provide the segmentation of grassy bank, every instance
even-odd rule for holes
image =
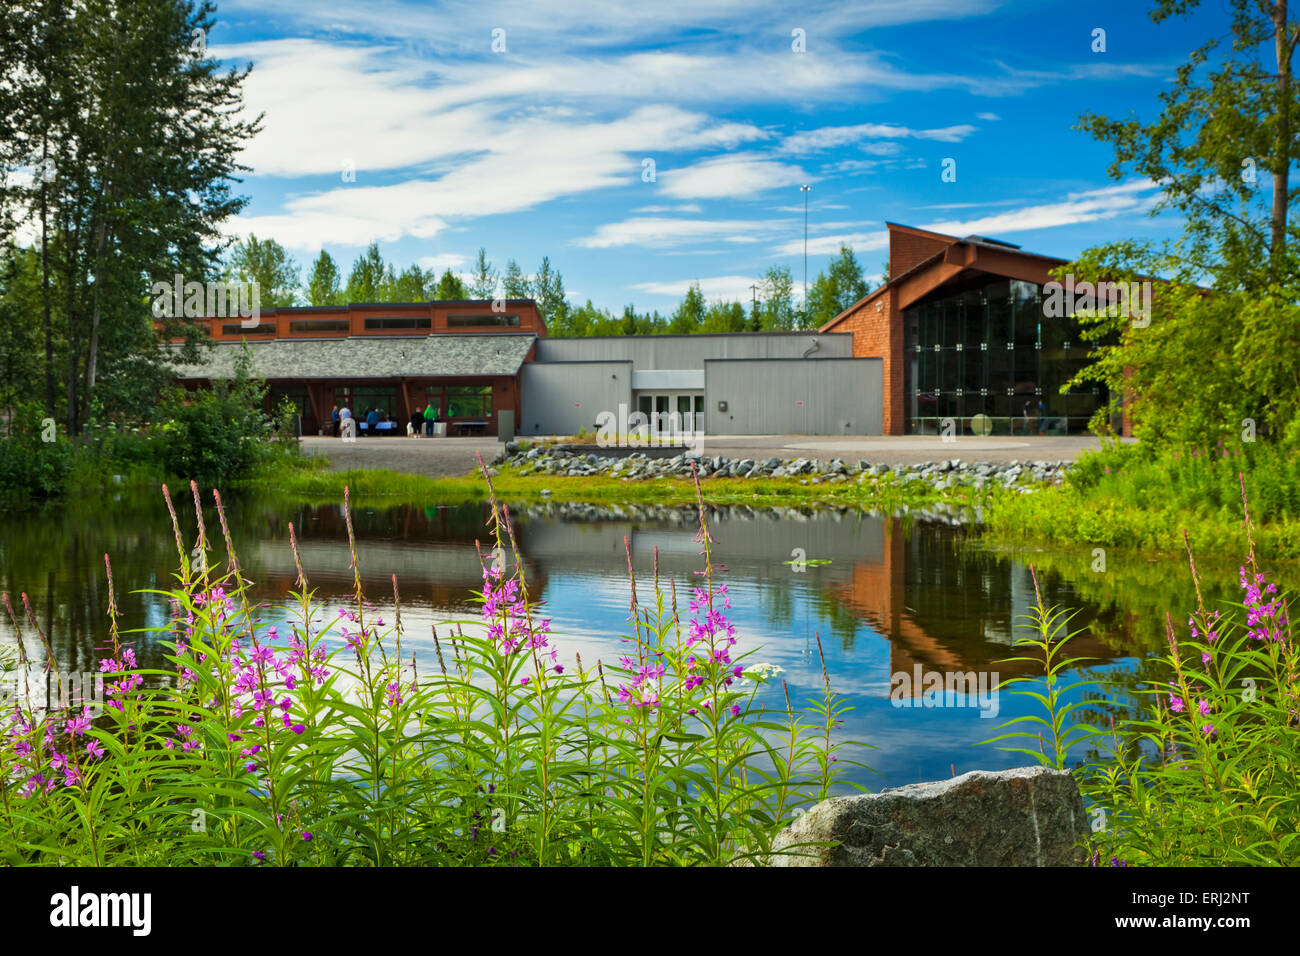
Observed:
[[[1300,558],[1300,452],[1260,443],[1245,443],[1237,446],[1158,451],[1142,445],[1109,445],[1098,452],[1084,453],[1071,469],[1064,485],[1031,495],[995,497],[985,510],[988,540],[1001,545],[1047,543],[1106,548],[1129,548],[1158,553],[1182,553],[1184,528],[1200,555],[1238,555],[1245,546],[1241,476],[1248,494],[1259,556],[1270,558]]]
[[[998,492],[961,487],[938,491],[921,482],[901,483],[888,476],[855,482],[813,484],[796,477],[769,479],[706,478],[701,481],[710,504],[754,504],[826,503],[865,507],[922,507],[938,503],[983,504]],[[479,500],[487,496],[487,485],[481,473],[441,479],[381,469],[334,471],[304,468],[262,477],[252,482],[310,502],[337,502],[345,485],[350,488],[353,499],[396,504],[427,504],[430,500],[443,501]],[[683,505],[695,504],[696,494],[691,479],[673,478],[630,480],[597,476],[521,475],[505,470],[492,480],[497,494],[504,499],[519,501],[551,500],[587,503],[642,502]]]

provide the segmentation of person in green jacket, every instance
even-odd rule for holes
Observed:
[[[425,429],[426,436],[432,437],[434,434],[434,423],[437,421],[438,411],[430,402],[424,411]]]

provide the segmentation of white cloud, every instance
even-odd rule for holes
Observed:
[[[689,287],[697,281],[706,300],[747,301],[751,299],[751,285],[760,283],[761,277],[733,275],[638,283],[631,286],[635,290],[649,294],[678,299],[685,295]]]
[[[998,114],[990,112],[981,112],[976,115],[979,120],[993,122],[1000,121],[1000,117]]]
[[[866,233],[858,232],[833,234],[820,236],[810,236],[807,245],[808,256],[838,254],[841,245],[847,245],[858,253],[888,248],[888,233],[884,230]],[[802,256],[804,249],[804,242],[801,235],[799,239],[781,244],[774,249],[774,256]]]
[[[931,223],[922,227],[937,232],[960,236],[976,234],[995,237],[1016,232],[1111,219],[1122,215],[1145,214],[1158,198],[1156,184],[1148,180],[1138,180],[1127,183],[1067,194],[1063,201],[1036,205],[971,220],[951,220]]]
[[[860,150],[870,155],[883,156],[895,156],[901,152],[902,146],[898,142],[892,141],[865,143],[860,146]]]
[[[798,166],[783,163],[754,155],[735,154],[704,160],[684,168],[660,171],[658,177],[662,191],[676,198],[748,198],[767,190],[818,181]]]
[[[1110,219],[1125,215],[1145,214],[1158,197],[1156,184],[1148,180],[1135,180],[1130,182],[1065,194],[1063,201],[1028,206],[1002,213],[966,220],[946,220],[922,224],[920,228],[953,236],[981,235],[996,238],[1023,231],[1049,228]],[[851,246],[857,252],[886,248],[888,244],[887,231],[867,233],[855,232],[809,237],[808,255],[835,254],[841,243]],[[787,256],[803,254],[803,243],[801,238],[775,246],[774,254]]]
[[[967,124],[931,129],[919,129],[889,124],[867,123],[849,126],[829,127],[796,133],[786,137],[779,147],[780,152],[795,155],[804,155],[868,139],[879,140],[913,139],[955,143],[959,142],[976,131],[976,127]],[[868,152],[877,152],[885,144],[876,144],[876,149],[864,145]]]
[[[674,205],[650,205],[636,208],[633,211],[637,213],[668,213],[672,212],[689,213],[697,213],[701,212],[701,207],[695,203],[685,203]]]
[[[721,241],[733,243],[753,243],[769,238],[776,232],[789,230],[789,222],[752,220],[698,220],[655,217],[635,217],[617,222],[601,225],[594,234],[575,240],[574,245],[590,248],[608,248],[632,245],[649,246],[672,245],[697,241]]]
[[[455,253],[444,253],[435,255],[418,258],[418,263],[422,268],[435,270],[441,272],[446,269],[457,269],[467,261],[467,256]]]
[[[664,106],[645,106],[624,117],[605,123],[571,123],[546,114],[499,127],[482,142],[486,148],[447,169],[435,178],[415,178],[389,185],[367,185],[376,175],[359,166],[355,183],[338,182],[329,189],[286,199],[281,213],[242,217],[234,223],[235,231],[270,235],[291,248],[314,248],[325,242],[361,246],[373,240],[394,241],[404,235],[427,239],[447,228],[450,220],[516,212],[554,200],[611,187],[641,185],[641,155],[654,149],[696,149],[714,143],[718,128],[702,115]]]

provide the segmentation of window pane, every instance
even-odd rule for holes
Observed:
[[[447,418],[484,418],[491,417],[492,411],[491,396],[492,388],[489,384],[479,386],[447,386]]]

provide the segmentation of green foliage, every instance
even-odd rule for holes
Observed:
[[[870,288],[864,277],[862,268],[851,248],[842,244],[838,254],[829,264],[826,272],[819,273],[809,290],[808,299],[809,327],[820,328],[867,294]]]
[[[182,274],[197,281],[214,275],[226,221],[242,209],[247,200],[232,194],[241,148],[260,129],[260,119],[242,111],[242,85],[248,69],[229,69],[193,46],[195,33],[210,34],[215,22],[213,3],[128,3],[123,0],[93,0],[73,8],[32,0],[8,0],[0,34],[0,59],[5,65],[4,135],[0,135],[0,167],[39,170],[41,174],[0,183],[0,207],[9,227],[26,226],[34,233],[39,273],[35,296],[23,294],[21,313],[7,317],[39,331],[41,374],[24,379],[22,400],[35,399],[73,435],[79,434],[104,383],[131,378],[141,361],[159,364],[148,300],[150,281]]]
[[[1093,864],[1176,866],[1201,865],[1295,865],[1300,859],[1300,721],[1295,717],[1300,695],[1300,646],[1286,610],[1287,600],[1258,568],[1251,527],[1247,522],[1248,558],[1240,573],[1243,602],[1210,611],[1203,599],[1200,577],[1187,547],[1197,605],[1187,622],[1187,636],[1181,636],[1168,613],[1163,616],[1168,652],[1154,661],[1160,676],[1139,689],[1136,716],[1111,721],[1110,734],[1074,723],[1073,714],[1087,702],[1062,703],[1064,692],[1031,695],[1046,715],[1018,718],[1051,729],[1053,752],[1020,749],[1046,765],[1065,770],[1070,749],[1087,742],[1111,747],[1079,765],[1074,774],[1091,806]],[[1055,656],[1068,637],[1054,644],[1050,624],[1068,619],[1060,610],[1044,608],[1040,596],[1034,614],[1040,637],[1029,642],[1043,651],[1049,689],[1069,662]],[[1110,679],[1111,696],[1121,700],[1129,688]],[[1023,732],[1004,736],[1033,737]]]
[[[793,300],[793,281],[789,267],[772,266],[768,269],[760,283],[759,298],[759,313],[762,331],[789,331],[795,329],[797,324]]]
[[[1238,442],[1199,448],[1177,450],[1141,444],[1108,443],[1102,450],[1082,454],[1067,473],[1067,484],[1028,495],[1000,496],[991,500],[984,514],[989,535],[1002,541],[1052,541],[1169,551],[1182,551],[1181,529],[1186,528],[1199,549],[1207,553],[1239,553],[1243,542],[1241,529],[1244,513],[1241,495],[1241,475],[1255,508],[1261,553],[1270,556],[1300,557],[1300,453],[1276,442]]]
[[[494,297],[500,276],[487,257],[485,248],[480,246],[475,263],[469,289],[471,297],[479,299],[489,299]]]
[[[435,299],[445,301],[454,301],[463,300],[468,297],[464,286],[460,279],[451,272],[450,267],[444,271],[438,282],[435,292]]]
[[[525,276],[517,262],[513,258],[508,261],[505,273],[502,278],[503,290],[504,297],[508,299],[521,299],[533,297],[532,285],[527,276]]]
[[[698,281],[694,281],[688,288],[683,300],[670,319],[667,331],[671,334],[687,334],[699,331],[702,325],[705,316],[706,306],[704,297]]]
[[[298,411],[290,399],[284,398],[275,412],[276,420],[268,423],[261,411],[266,392],[265,386],[251,377],[251,353],[245,344],[237,358],[234,379],[215,381],[211,388],[191,391],[172,389],[166,395],[160,412],[166,423],[159,427],[161,460],[166,473],[210,485],[249,477],[259,463],[278,453],[297,453],[297,443],[293,436],[292,416]]]
[[[385,285],[391,268],[385,262],[376,243],[372,243],[361,256],[356,259],[348,278],[344,295],[347,302],[386,302]]]
[[[273,239],[261,239],[250,233],[247,239],[236,243],[228,256],[227,280],[258,283],[260,309],[297,306],[300,268],[280,243]]]
[[[530,284],[532,297],[536,302],[543,321],[549,326],[554,323],[559,327],[564,327],[567,319],[568,306],[564,289],[562,275],[552,267],[548,256],[544,256]]]
[[[1162,185],[1160,197],[1151,214],[1173,209],[1184,222],[1184,234],[1177,247],[1178,256],[1197,272],[1213,276],[1216,288],[1263,294],[1271,287],[1296,285],[1296,256],[1289,247],[1289,172],[1297,157],[1295,133],[1300,111],[1300,90],[1290,79],[1299,23],[1285,19],[1285,0],[1232,0],[1231,30],[1191,52],[1176,72],[1172,86],[1160,94],[1161,114],[1145,125],[1134,114],[1119,120],[1095,114],[1082,115],[1078,126],[1115,149],[1110,175],[1117,180],[1130,173]],[[1156,23],[1187,14],[1200,6],[1199,0],[1156,0],[1151,15]]]
[[[1002,682],[998,689],[1020,685],[1031,685],[1037,689],[1022,689],[1014,692],[1030,697],[1041,706],[1046,715],[1026,714],[999,725],[998,730],[1027,725],[1023,728],[1010,731],[983,743],[992,743],[1006,740],[1021,741],[1032,746],[1000,748],[1025,755],[1052,769],[1065,771],[1071,750],[1089,740],[1095,731],[1072,721],[1071,715],[1087,705],[1087,701],[1077,700],[1067,703],[1064,698],[1081,687],[1088,686],[1093,681],[1079,681],[1063,685],[1063,673],[1086,659],[1062,657],[1062,652],[1067,643],[1080,632],[1067,633],[1067,627],[1074,614],[1043,606],[1036,568],[1031,564],[1030,569],[1035,589],[1036,603],[1023,618],[1023,622],[1034,634],[1017,639],[1015,647],[1035,650],[1038,655],[1008,658],[999,663],[1042,664],[1044,677],[1017,677]]]
[[[45,417],[38,403],[29,402],[18,405],[8,423],[0,422],[0,499],[45,498],[60,494],[71,466],[70,446],[65,436],[58,435],[55,420]]]
[[[40,712],[25,700],[0,737],[0,760],[16,774],[0,777],[0,860],[13,865],[724,865],[763,861],[795,811],[832,791],[841,764],[829,731],[848,709],[826,684],[817,726],[806,724],[792,706],[769,714],[753,704],[768,668],[750,668],[738,684],[730,661],[700,662],[728,646],[721,630],[693,646],[670,597],[656,579],[649,601],[632,605],[626,656],[616,665],[556,666],[505,522],[493,500],[492,551],[484,568],[483,619],[434,632],[437,672],[417,675],[403,650],[400,605],[389,615],[368,602],[356,571],[354,607],[326,616],[303,575],[277,629],[248,591],[218,502],[230,571],[223,574],[202,527],[192,553],[177,526],[178,586],[162,593],[176,602],[176,618],[154,632],[170,648],[165,669],[141,671],[118,633],[110,572],[110,706],[92,727],[76,724],[77,714]],[[723,598],[706,572],[709,611]]]
[[[307,282],[306,297],[309,305],[317,307],[344,304],[345,300],[340,287],[340,273],[336,262],[323,248],[314,263]]]

